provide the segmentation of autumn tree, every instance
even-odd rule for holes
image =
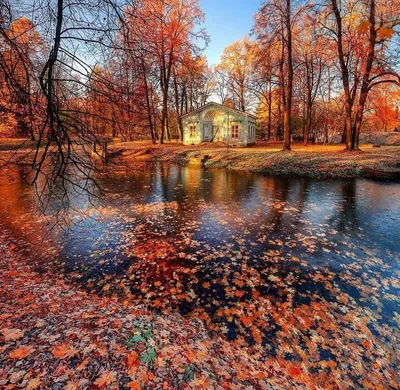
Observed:
[[[291,128],[293,95],[294,70],[293,55],[293,30],[304,7],[295,7],[291,0],[279,1],[281,0],[269,0],[262,5],[261,9],[256,16],[255,31],[259,40],[266,42],[270,45],[278,46],[279,50],[278,63],[278,81],[281,99],[279,105],[282,104],[282,119],[284,138],[284,143],[283,150],[291,150]]]
[[[66,187],[71,184],[75,188],[89,190],[94,187],[91,173],[94,167],[92,153],[98,136],[87,119],[87,111],[86,96],[90,96],[91,80],[96,62],[103,63],[111,48],[115,46],[115,33],[121,29],[123,8],[122,2],[100,1],[95,5],[90,1],[52,0],[29,2],[24,5],[23,12],[30,16],[30,21],[18,17],[20,10],[16,1],[10,0],[7,7],[7,13],[1,8],[0,45],[7,44],[9,49],[5,51],[1,50],[1,76],[12,81],[8,84],[16,91],[23,91],[16,103],[30,110],[29,100],[34,96],[40,108],[33,116],[28,118],[29,125],[36,121],[37,145],[32,153],[33,183],[37,182],[38,178],[45,178],[44,191],[49,194],[66,194]],[[7,61],[10,57],[14,61],[13,72],[8,72]],[[36,46],[40,47],[40,59],[32,59]],[[62,196],[62,206],[68,206],[68,197]],[[96,83],[107,82],[104,77],[99,77]],[[11,50],[12,56],[8,55]]]
[[[252,69],[250,84],[250,89],[253,97],[257,102],[257,106],[256,111],[262,128],[266,128],[266,132],[265,136],[269,140],[271,139],[273,122],[277,122],[276,107],[276,103],[279,99],[278,88],[278,82],[276,70],[276,47],[271,41],[259,39],[253,50]],[[279,129],[279,124],[274,127]]]
[[[341,75],[345,104],[346,128],[346,150],[355,150],[359,149],[359,140],[367,99],[371,90],[376,86],[383,83],[391,83],[400,85],[400,78],[388,60],[388,48],[400,22],[400,18],[398,13],[399,5],[397,1],[390,3],[373,0],[364,1],[357,6],[351,1],[347,0],[340,3],[336,0],[331,0],[329,4],[330,11],[327,16],[326,27],[327,31],[336,43],[337,57]],[[334,22],[330,23],[332,14]]]
[[[12,21],[6,26],[6,19],[2,18],[2,24],[0,28],[0,78],[2,85],[1,91],[2,99],[1,97],[2,110],[11,122],[9,127],[15,127],[15,134],[24,137],[30,137],[33,141],[35,138],[35,133],[38,122],[36,115],[38,110],[39,102],[37,77],[36,76],[41,63],[41,56],[44,51],[44,45],[37,31],[32,23],[25,16]],[[12,119],[16,120],[14,126]]]
[[[320,49],[325,46],[325,39],[319,32],[318,25],[318,21],[314,12],[309,12],[302,15],[296,28],[296,38],[295,61],[297,65],[297,69],[295,73],[298,82],[305,108],[304,128],[303,137],[304,145],[307,145],[313,128],[314,108],[316,99],[320,92],[320,86],[327,59],[327,55]]]
[[[173,72],[184,59],[188,52],[195,54],[200,52],[199,42],[207,40],[205,30],[197,27],[203,21],[204,16],[197,1],[179,0],[174,0],[168,3],[161,0],[150,0],[140,4],[138,7],[134,6],[128,9],[127,28],[131,30],[130,35],[130,43],[135,47],[140,46],[146,51],[147,67],[156,66],[158,87],[160,94],[160,124],[161,130],[159,139],[162,144],[166,138],[170,138],[169,127],[169,114],[170,94],[173,78]]]
[[[368,127],[370,133],[382,131],[385,132],[389,132],[393,131],[400,126],[400,118],[399,114],[400,100],[400,89],[395,84],[383,83],[381,85],[374,87],[371,91],[366,104],[366,108],[365,119],[369,125]]]
[[[215,70],[221,83],[220,90],[226,89],[226,94],[235,102],[235,106],[242,111],[246,111],[249,107],[251,103],[250,86],[251,75],[253,71],[252,61],[253,63],[255,44],[247,35],[243,40],[237,41],[225,48],[221,58],[221,63],[216,66]]]
[[[179,129],[179,134],[181,141],[183,138],[183,131],[182,122],[180,119],[182,115],[207,103],[207,102],[215,90],[215,80],[212,70],[207,63],[207,59],[203,56],[193,56],[191,52],[187,52],[180,61],[174,64],[173,71],[173,91],[174,89],[173,99],[177,126]]]

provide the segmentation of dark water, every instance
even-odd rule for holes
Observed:
[[[215,170],[205,171],[196,166],[155,165],[132,168],[129,172],[112,170],[99,179],[99,185],[108,192],[105,197],[89,199],[86,194],[70,193],[71,207],[68,217],[74,222],[67,231],[57,228],[47,235],[48,219],[35,213],[38,203],[31,187],[27,185],[21,172],[2,177],[0,188],[0,223],[19,240],[30,241],[40,254],[48,244],[56,242],[59,256],[52,256],[56,269],[88,290],[150,305],[161,311],[175,311],[201,318],[213,330],[224,333],[233,340],[239,337],[249,343],[260,342],[274,354],[285,336],[289,343],[292,338],[277,317],[282,316],[286,321],[303,316],[306,322],[316,313],[327,313],[339,329],[336,336],[329,330],[330,337],[345,337],[343,329],[355,332],[356,323],[366,316],[370,333],[381,338],[383,327],[396,335],[399,326],[400,184],[370,181],[362,179],[321,181],[297,178],[266,177],[261,175]],[[296,338],[299,344],[312,337],[300,322]],[[317,315],[310,327],[327,332]],[[332,358],[332,350],[322,349],[320,359]],[[296,352],[287,352],[285,358],[296,359]]]

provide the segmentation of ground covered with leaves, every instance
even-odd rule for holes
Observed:
[[[200,320],[184,318],[178,314],[160,315],[141,306],[135,306],[131,301],[102,297],[84,292],[52,275],[37,273],[28,260],[21,257],[15,246],[7,244],[8,240],[3,233],[0,237],[0,249],[2,254],[0,262],[1,290],[0,313],[0,386],[5,389],[126,389],[171,389],[175,388],[214,389],[289,387],[307,388],[314,380],[314,375],[297,363],[291,364],[271,357],[265,358],[260,349],[249,350],[239,343],[232,343],[222,337],[211,337]]]
[[[265,174],[287,176],[297,176],[317,178],[340,178],[363,177],[392,178],[400,181],[400,146],[384,146],[376,148],[371,145],[361,145],[361,152],[343,152],[344,145],[310,145],[305,147],[301,144],[292,144],[292,152],[281,152],[282,144],[265,142],[259,142],[254,146],[247,148],[241,148],[231,147],[227,153],[226,145],[205,143],[197,146],[185,146],[175,143],[171,143],[163,145],[152,145],[147,143],[133,142],[129,143],[117,143],[112,147],[116,150],[123,150],[123,157],[119,160],[130,162],[135,159],[152,161],[157,160],[179,162],[199,162],[205,155],[210,157],[206,164],[208,167],[223,168],[242,171],[257,172]]]

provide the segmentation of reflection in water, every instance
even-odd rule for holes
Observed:
[[[317,181],[308,179],[268,177],[254,174],[214,170],[205,171],[195,166],[160,165],[139,167],[132,171],[111,171],[100,178],[100,185],[108,192],[105,197],[89,200],[86,194],[72,194],[70,216],[74,223],[68,231],[52,231],[51,238],[60,251],[57,262],[52,255],[49,267],[59,269],[86,288],[98,293],[146,303],[164,311],[174,311],[200,318],[213,330],[250,344],[259,342],[272,353],[288,359],[302,359],[300,349],[283,349],[284,343],[317,344],[321,334],[338,341],[315,352],[315,359],[330,360],[351,359],[351,351],[344,352],[339,345],[347,337],[381,337],[383,327],[387,333],[385,342],[393,343],[399,320],[399,265],[400,185],[358,179]],[[14,174],[12,183],[2,176],[0,187],[0,223],[20,238],[36,244],[46,231],[45,219],[35,214],[35,197],[18,172]],[[362,333],[358,334],[360,321],[368,323]]]

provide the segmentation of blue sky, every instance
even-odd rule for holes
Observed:
[[[206,54],[210,65],[219,63],[220,57],[225,47],[237,40],[242,38],[247,34],[249,34],[254,22],[254,15],[259,8],[262,0],[200,0],[200,4],[203,11],[206,15],[206,19],[205,26],[211,39],[209,46],[206,50]]]

